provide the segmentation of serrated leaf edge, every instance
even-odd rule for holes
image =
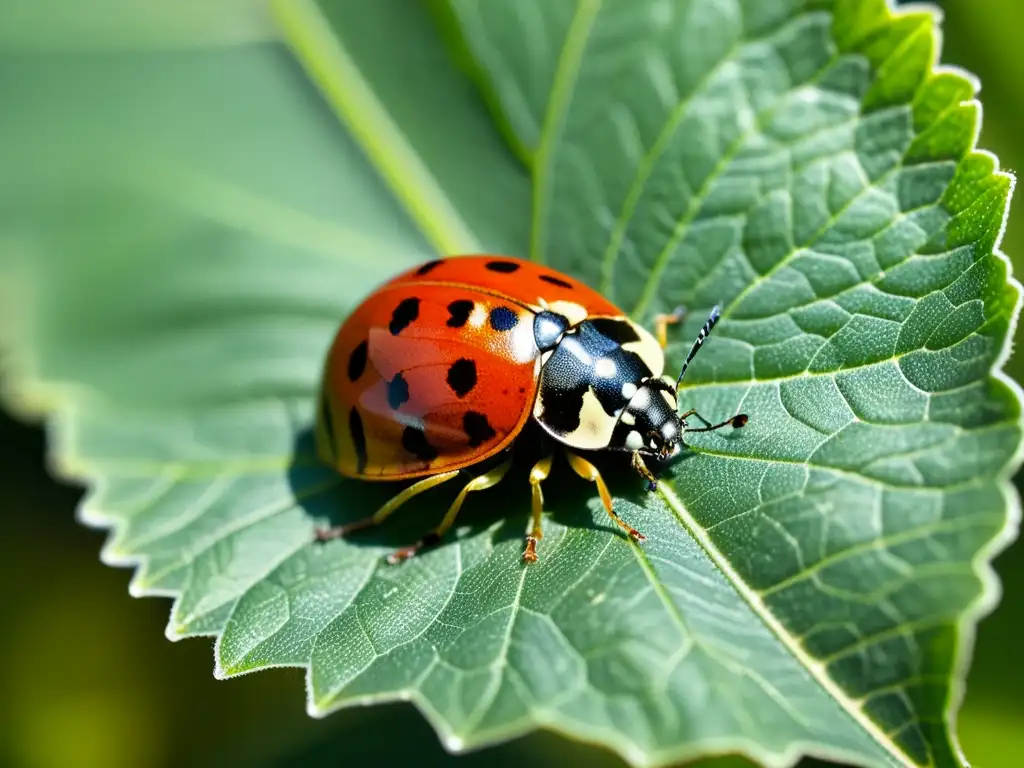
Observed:
[[[107,566],[140,568],[146,558],[114,552],[110,546],[117,534],[117,522],[89,505],[103,487],[102,465],[83,460],[73,463],[67,447],[72,444],[77,412],[102,399],[90,389],[66,382],[45,381],[31,373],[30,356],[10,346],[3,350],[8,363],[0,387],[0,402],[12,415],[25,422],[40,422],[47,436],[46,468],[54,477],[86,484],[87,493],[76,509],[75,518],[83,526],[110,531],[99,558]],[[1017,539],[1022,515],[1021,498],[1010,480],[1024,460],[1024,440],[997,478],[1006,503],[1006,519],[1002,530],[977,552],[971,567],[982,583],[981,595],[960,616],[955,668],[945,715],[949,736],[964,766],[971,768],[957,738],[956,715],[966,691],[965,674],[971,659],[978,621],[997,607],[1003,590],[990,561]],[[1011,262],[1001,248],[1017,177],[999,168],[997,156],[976,146],[983,118],[983,105],[975,97],[960,103],[976,105],[974,132],[965,158],[973,154],[991,158],[994,169],[991,175],[1007,178],[1009,189],[1000,228],[993,241],[992,254],[1007,266],[1007,284],[1017,295],[1001,350],[992,365],[990,377],[1002,383],[1024,404],[1024,390],[1002,370],[1011,353],[1024,297],[1021,284],[1013,275]],[[308,712],[311,717],[322,718],[334,711],[351,706],[397,701],[412,702],[442,737],[445,747],[453,752],[473,751],[515,737],[516,733],[499,735],[493,742],[481,741],[468,746],[456,740],[438,714],[414,690],[349,700],[324,710],[317,709],[312,696],[310,664],[269,664],[243,671],[227,672],[215,661],[214,677],[224,679],[277,667],[305,667]],[[616,750],[634,765],[653,766],[703,756],[740,752],[751,755],[770,768],[793,766],[803,755],[814,754],[823,758],[854,759],[840,751],[822,755],[817,745],[794,744],[792,748],[768,759],[759,743],[749,751],[741,738],[715,748],[688,749],[655,755],[631,750]],[[405,159],[386,156],[388,151],[412,154],[399,133],[399,144],[378,145],[373,135],[366,137],[367,124],[355,128],[343,110],[379,107],[381,120],[391,121],[355,68],[354,73],[364,92],[332,98],[332,105],[374,162],[393,169]],[[448,201],[425,168],[429,192],[441,196],[429,202],[441,204],[435,211],[421,200],[412,200],[413,218],[421,227],[426,214],[452,212],[456,218],[449,228],[429,227],[431,243],[475,242]],[[979,78],[963,68],[938,63],[941,52],[941,27],[935,26],[936,43],[931,73],[961,76],[978,91]],[[274,7],[294,24],[297,17],[288,12],[319,14],[311,0],[271,0]],[[591,739],[577,723],[572,731],[541,719],[540,726],[573,740],[609,746],[596,732]],[[926,3],[909,3],[898,7],[885,0],[891,18],[924,11],[941,20],[941,9]],[[128,586],[132,597],[167,597],[173,599],[171,618],[181,598],[179,592]],[[673,491],[662,491],[668,505],[694,523]],[[704,530],[697,526],[689,531],[721,569],[721,553],[712,554],[696,531]],[[166,637],[174,643],[184,637],[172,631],[173,619],[167,625]],[[215,660],[220,639],[216,633],[196,633],[188,637],[214,637]],[[722,571],[735,585],[743,583],[735,572]],[[404,189],[395,193],[409,206],[406,196],[417,192]],[[477,247],[464,245],[438,250],[471,251]],[[893,754],[907,765],[916,765],[898,750]],[[368,95],[373,104],[360,102],[361,95]],[[793,651],[783,634],[778,637]],[[743,587],[736,590],[746,599]],[[339,47],[349,64],[355,66]]]

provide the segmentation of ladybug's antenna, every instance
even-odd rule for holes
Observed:
[[[682,381],[688,366],[709,335],[712,329],[718,321],[720,317],[720,308],[716,304],[712,309],[708,318],[698,334],[688,354],[677,379],[676,386],[677,390]]]

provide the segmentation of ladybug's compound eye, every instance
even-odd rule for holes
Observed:
[[[541,352],[549,351],[556,346],[569,326],[568,320],[562,315],[547,311],[543,311],[536,315],[534,323],[534,334],[536,345]]]
[[[680,451],[682,444],[681,436],[684,430],[676,424],[666,423],[662,430],[662,437],[663,441],[658,452],[659,459],[666,460],[675,456]],[[672,433],[671,437],[665,436],[668,431]],[[666,429],[671,426],[671,430]]]

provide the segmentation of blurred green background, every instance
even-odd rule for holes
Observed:
[[[319,722],[305,715],[302,673],[296,670],[272,670],[225,682],[213,680],[212,641],[169,642],[163,635],[170,602],[162,599],[134,600],[127,595],[130,570],[109,568],[98,561],[106,533],[82,528],[73,517],[82,489],[56,481],[47,474],[45,437],[37,425],[25,425],[5,416],[0,421],[0,474],[4,519],[0,550],[0,616],[0,713],[0,764],[20,767],[79,766],[284,766],[314,764],[361,765],[391,761],[418,765],[564,765],[570,761],[597,767],[623,765],[614,756],[541,733],[495,749],[455,759],[445,755],[428,724],[408,705],[343,711]],[[1024,681],[1017,655],[1024,624],[1024,549],[1016,545],[995,560],[1005,593],[999,609],[981,622],[959,732],[967,756],[977,768],[1021,766],[1024,753]],[[1024,125],[1024,58],[1020,54],[1020,30],[1024,28],[1024,4],[1019,0],[950,0],[940,3],[945,15],[942,63],[964,67],[981,79],[985,120],[978,145],[999,155],[1002,167],[1016,172],[1023,167],[1024,143],[1018,138]],[[1024,274],[1024,207],[1015,199],[1003,245],[1018,275]],[[1007,370],[1018,380],[1024,376],[1024,356],[1012,357]],[[50,0],[27,12],[43,18],[59,4]],[[2,0],[0,11],[18,7]]]

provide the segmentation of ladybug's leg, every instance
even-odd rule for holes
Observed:
[[[526,544],[522,559],[527,562],[537,562],[536,548],[537,543],[543,536],[541,521],[541,516],[543,509],[543,496],[540,484],[548,477],[551,469],[552,457],[550,455],[537,461],[531,470],[529,479],[532,495],[532,514],[531,529],[525,540]]]
[[[388,564],[397,564],[414,556],[420,549],[437,544],[453,524],[469,492],[486,489],[496,484],[504,477],[512,463],[511,459],[489,471],[470,480],[462,489],[450,507],[439,526],[419,540],[416,544],[400,549],[388,556]]]
[[[646,481],[646,487],[649,492],[657,491],[657,480],[653,474],[644,462],[639,452],[633,452],[631,458],[632,466]]]
[[[679,306],[670,314],[657,314],[653,319],[655,335],[661,347],[664,348],[667,346],[667,326],[681,322],[688,312],[683,306]]]
[[[316,531],[316,539],[322,541],[343,537],[353,532],[380,524],[386,519],[399,507],[413,497],[433,487],[453,478],[459,473],[455,470],[427,477],[402,490],[381,507],[372,515],[346,524]]]
[[[614,512],[610,493],[602,477],[594,465],[574,453],[567,452],[567,457],[571,467],[579,476],[596,484],[603,504],[607,513],[618,526],[622,527],[634,541],[641,541],[646,538],[623,520]]]

